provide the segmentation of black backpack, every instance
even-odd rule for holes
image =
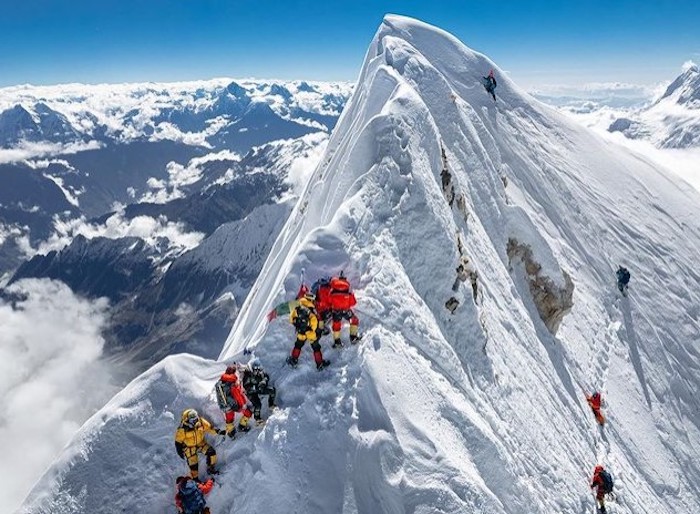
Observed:
[[[599,474],[602,484],[602,488],[604,493],[609,493],[613,491],[614,483],[612,476],[606,470],[602,470]]]
[[[311,312],[306,306],[301,305],[296,308],[297,315],[295,319],[294,325],[298,332],[302,333],[307,332],[310,328],[310,316]]]

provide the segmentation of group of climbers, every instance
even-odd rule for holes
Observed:
[[[590,488],[595,490],[598,507],[600,514],[606,514],[605,497],[613,491],[613,480],[610,474],[600,465],[596,465],[593,476],[591,480]],[[606,420],[601,410],[602,406],[602,396],[600,392],[596,391],[591,394],[586,394],[586,399],[599,425],[603,426]]]
[[[590,489],[596,489],[596,498],[600,514],[606,514],[605,499],[606,495],[612,493],[613,487],[613,480],[610,474],[600,465],[596,465],[593,476],[591,480]],[[586,394],[586,400],[594,414],[595,418],[599,425],[603,426],[605,423],[605,417],[601,411],[602,405],[602,397],[601,393],[597,391],[590,395]]]
[[[353,310],[357,301],[347,278],[342,271],[336,276],[325,276],[315,281],[309,289],[302,281],[296,299],[280,304],[267,315],[269,321],[289,312],[289,319],[295,330],[295,344],[286,362],[293,367],[297,365],[302,349],[306,342],[310,344],[317,369],[321,370],[330,365],[330,361],[323,357],[320,341],[321,337],[332,332],[332,347],[338,349],[343,347],[341,336],[342,323],[344,319],[349,322],[349,339],[351,344],[355,344],[360,339],[359,330],[359,319]],[[327,329],[330,321],[332,330]]]
[[[233,439],[238,432],[246,432],[250,430],[250,419],[255,418],[257,424],[261,425],[265,421],[261,416],[262,401],[261,396],[268,395],[268,407],[271,411],[275,408],[276,388],[270,384],[270,378],[256,358],[247,365],[235,365],[228,366],[216,384],[215,389],[218,405],[223,412],[226,429],[220,429],[199,414],[195,409],[189,408],[183,411],[180,423],[175,434],[175,445],[178,456],[186,461],[190,470],[190,477],[178,477],[176,481],[176,505],[181,514],[209,514],[204,495],[211,490],[215,479],[209,478],[205,483],[199,480],[199,455],[206,456],[207,474],[212,475],[218,474],[216,449],[206,440],[206,435],[226,435]],[[236,428],[235,420],[237,413],[241,415]]]
[[[601,465],[596,465],[590,485],[590,489],[595,489],[596,499],[598,506],[598,510],[600,514],[606,514],[605,499],[607,495],[612,493],[614,485],[613,479],[610,473]],[[592,411],[598,424],[604,426],[606,422],[606,418],[602,412],[603,400],[601,393],[595,390],[592,395],[586,394],[586,400]],[[631,275],[628,269],[620,265],[616,273],[617,287],[623,296],[627,297],[627,290]]]
[[[207,441],[206,436],[225,435],[234,439],[238,432],[249,432],[251,417],[259,425],[265,422],[261,416],[262,404],[261,396],[268,396],[267,404],[270,411],[275,408],[276,390],[257,359],[253,359],[248,365],[229,365],[216,383],[214,389],[218,405],[224,415],[225,429],[220,429],[192,408],[184,409],[175,436],[175,446],[178,455],[187,462],[191,475],[178,477],[176,483],[176,506],[181,514],[209,514],[204,496],[212,489],[214,478],[210,478],[204,483],[199,478],[199,455],[205,455],[208,475],[217,475],[217,454],[213,446]],[[302,282],[296,299],[279,305],[268,316],[269,321],[288,312],[290,322],[295,329],[296,339],[291,355],[287,359],[288,364],[296,366],[303,346],[308,341],[312,349],[316,365],[319,370],[329,365],[330,361],[324,359],[319,341],[322,336],[331,332],[327,325],[331,323],[334,348],[342,348],[341,334],[342,320],[350,321],[349,338],[352,344],[359,340],[358,328],[359,320],[352,309],[357,304],[349,282],[342,271],[338,276],[323,277],[315,282],[310,289]]]
[[[250,421],[253,417],[259,425],[265,422],[261,417],[262,400],[260,396],[267,395],[270,410],[275,408],[276,389],[271,385],[269,376],[263,369],[255,358],[249,365],[241,367],[235,365],[227,367],[215,387],[218,404],[224,415],[226,430],[219,429],[192,409],[185,410],[175,436],[177,454],[188,462],[190,477],[178,477],[176,484],[176,505],[182,514],[210,514],[204,497],[213,487],[214,479],[210,478],[204,483],[198,478],[199,454],[206,456],[207,472],[211,475],[216,474],[216,450],[206,441],[205,434],[224,435],[234,438],[238,432],[250,431]],[[297,366],[303,345],[308,341],[312,349],[315,363],[319,370],[329,366],[331,362],[323,358],[320,342],[322,336],[332,333],[332,348],[342,348],[341,331],[343,319],[349,321],[349,341],[354,344],[359,340],[359,320],[353,310],[356,300],[348,280],[342,272],[337,276],[320,278],[309,287],[302,283],[294,300],[280,304],[267,315],[270,321],[280,315],[289,313],[289,320],[295,331],[295,345],[286,363]],[[606,514],[605,497],[613,491],[613,477],[600,465],[596,465],[590,486],[595,492],[600,514]],[[602,426],[607,422],[602,412],[603,403],[601,392],[596,391],[585,396],[598,424]],[[627,269],[621,266],[616,272],[618,290],[626,296],[630,275]],[[237,414],[241,415],[236,426],[235,420]]]

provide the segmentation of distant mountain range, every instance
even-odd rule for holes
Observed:
[[[298,196],[302,176],[310,175],[353,88],[345,83],[280,82],[215,80],[195,83],[0,88],[0,219],[0,276],[5,273],[4,283],[13,283],[24,278],[50,278],[64,281],[75,292],[90,298],[108,297],[111,304],[111,330],[106,336],[108,356],[144,367],[170,353],[185,350],[204,356],[215,356],[267,254]]]

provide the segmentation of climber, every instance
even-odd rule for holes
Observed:
[[[343,319],[349,320],[350,324],[349,332],[351,344],[355,344],[359,339],[358,330],[359,320],[351,308],[357,303],[354,294],[351,290],[349,283],[342,271],[338,277],[333,277],[330,281],[330,299],[333,337],[334,341],[333,346],[335,349],[343,346],[340,338],[341,324]]]
[[[275,408],[276,388],[270,384],[270,377],[263,369],[259,361],[255,358],[243,372],[242,383],[247,396],[253,405],[253,415],[259,425],[264,423],[261,417],[261,412],[262,402],[260,398],[261,395],[268,395],[268,406],[271,412]]]
[[[307,293],[303,298],[299,300],[299,304],[294,308],[290,314],[290,323],[295,327],[296,333],[296,342],[291,354],[287,359],[287,363],[292,366],[296,366],[302,349],[306,341],[310,342],[318,371],[330,365],[330,361],[323,359],[320,345],[317,340],[317,336],[318,320],[314,310],[314,302],[315,298],[312,293]]]
[[[188,462],[192,479],[198,479],[198,469],[199,465],[198,454],[201,453],[206,455],[208,474],[217,474],[215,466],[217,458],[215,449],[208,444],[205,438],[206,433],[218,435],[224,435],[226,432],[215,427],[207,420],[199,416],[196,410],[192,409],[185,409],[182,414],[181,422],[176,431],[175,438],[175,445],[178,456]]]
[[[318,327],[317,332],[318,338],[329,333],[329,329],[327,324],[331,319],[331,313],[330,294],[331,290],[330,283],[331,278],[326,276],[315,281],[311,288],[311,292],[315,295],[315,306],[318,322]]]
[[[620,266],[616,272],[617,280],[617,286],[619,290],[623,295],[623,296],[627,296],[628,283],[629,283],[631,275],[627,268]]]
[[[236,434],[236,430],[234,421],[236,413],[242,413],[238,426],[238,430],[245,432],[251,430],[248,422],[252,414],[248,407],[248,401],[238,378],[237,370],[235,365],[227,367],[224,373],[216,383],[215,388],[218,404],[220,408],[224,413],[226,425],[226,433],[230,438],[234,438]]]
[[[602,397],[600,393],[596,391],[591,395],[586,394],[586,399],[594,414],[597,421],[600,425],[604,425],[605,421],[605,418],[601,411]]]
[[[596,488],[596,499],[598,503],[600,514],[606,514],[605,501],[605,496],[613,491],[613,480],[610,474],[601,465],[597,465],[594,470],[594,473],[590,487],[591,489]]]
[[[199,483],[187,476],[181,476],[176,479],[176,489],[175,502],[177,510],[181,514],[210,514],[210,510],[206,505],[205,495],[209,493],[213,487],[215,481],[211,478],[204,483]]]
[[[487,91],[492,97],[494,101],[496,101],[495,90],[497,86],[497,83],[495,78],[493,69],[491,69],[487,77],[482,77],[482,83]]]

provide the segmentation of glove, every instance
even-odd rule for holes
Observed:
[[[184,449],[182,444],[176,442],[175,445],[177,454],[181,459],[185,459],[184,453]]]

